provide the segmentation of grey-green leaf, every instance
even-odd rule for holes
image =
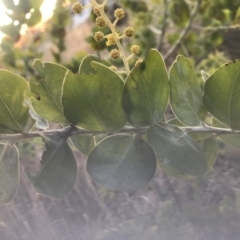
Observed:
[[[0,153],[1,151],[0,160],[0,205],[6,204],[7,203],[11,201],[15,195],[17,191],[19,183],[19,160],[18,151],[15,145],[6,145],[0,144]]]
[[[165,64],[163,59],[159,52],[155,49],[151,49],[145,60],[138,66],[134,68],[128,76],[125,83],[123,94],[123,107],[125,111],[128,120],[133,126],[137,127],[141,127],[149,125],[152,123],[159,123],[165,112],[168,103],[169,95],[169,86],[168,77]]]
[[[194,69],[191,63],[188,59],[183,56],[179,55],[173,64],[170,70],[170,96],[172,109],[177,118],[186,125],[191,126],[196,126],[200,124],[205,118],[207,113],[202,101],[202,96],[203,92],[200,86]]]
[[[221,122],[228,126],[230,128],[236,130],[240,130],[240,61],[234,61],[225,64],[216,70],[207,80],[204,86],[204,90],[203,101],[205,106],[210,113]]]
[[[221,140],[230,145],[237,148],[240,148],[240,134],[234,133],[234,132],[230,134],[223,134],[219,136],[218,136]],[[214,118],[213,118],[212,122],[212,126],[220,128],[226,128],[226,126],[225,125]]]
[[[100,142],[90,154],[88,158],[87,166],[87,170],[93,180],[102,185],[111,188],[122,191],[137,190],[145,186],[152,178],[156,170],[156,158],[154,153],[152,149],[145,141],[141,139],[137,139],[130,135],[115,135],[106,138]]]
[[[28,104],[30,109],[29,108],[29,112],[31,116],[36,122],[35,121],[35,126],[37,129],[46,130],[49,128],[49,125],[47,121],[43,118],[38,115],[33,108],[31,102],[30,104],[30,100]]]
[[[94,55],[89,55],[87,56],[83,59],[79,68],[79,71],[77,71],[81,74],[82,73],[89,74],[94,73],[92,74],[96,73],[94,68],[91,65],[92,61],[100,63],[108,67],[112,65],[111,64],[105,60],[100,59],[98,56]]]
[[[33,126],[35,122],[29,115],[29,108],[26,106],[24,106],[25,99],[25,95],[28,90],[29,86],[26,80],[23,78],[10,72],[4,70],[0,70],[0,133],[10,134],[11,133],[25,133],[29,131]]]
[[[46,150],[42,156],[41,167],[40,171],[37,176],[31,177],[31,179],[37,191],[40,193],[56,199],[61,199],[67,195],[72,189],[75,183],[77,172],[77,167],[75,159],[73,154],[66,140],[64,140],[56,136],[47,136],[42,139],[46,145]]]
[[[34,109],[37,113],[39,115],[49,121],[64,124],[68,123],[67,119],[63,116],[63,109],[61,103],[62,94],[63,88],[63,84],[66,78],[70,71],[64,67],[60,65],[51,63],[46,63],[42,64],[40,60],[34,60],[33,66],[38,73],[39,73],[42,78],[40,81],[34,80],[30,81],[30,88],[32,95],[30,98]]]
[[[206,172],[208,167],[206,159],[204,153],[196,142],[185,134],[181,129],[172,125],[166,124],[159,125],[155,125],[150,127],[147,132],[147,140],[150,145],[154,150],[158,159],[165,164],[172,168],[176,169],[182,173],[187,175],[198,176],[202,175]]]
[[[218,152],[218,146],[217,142],[216,137],[212,136],[205,139],[202,139],[198,141],[197,142],[203,151],[206,157],[207,162],[208,164],[208,168],[212,168],[214,165],[216,161]]]
[[[94,137],[90,135],[73,135],[75,136],[71,136],[70,138],[72,141],[75,147],[82,153],[87,156],[88,156],[90,152],[94,149],[95,145]]]
[[[126,123],[126,119],[124,111],[123,111],[121,102],[123,87],[124,84],[120,77],[114,72],[102,64],[95,62],[91,62],[92,69],[88,75],[84,71],[77,75],[69,74],[65,82],[64,86],[62,102],[64,109],[64,113],[67,119],[72,123],[87,130],[109,132],[113,132],[122,128]]]

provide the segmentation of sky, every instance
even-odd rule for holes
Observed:
[[[44,0],[44,2],[41,7],[40,9],[42,13],[42,22],[44,22],[50,18],[52,16],[54,8],[55,8],[56,0]],[[6,9],[4,5],[1,0],[0,1],[0,26],[9,24],[10,22],[11,24],[11,19],[9,18],[8,17],[5,12]],[[4,35],[4,34],[0,32],[0,43]],[[18,0],[14,0],[15,4],[19,3],[18,2]]]

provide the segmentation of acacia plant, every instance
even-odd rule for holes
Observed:
[[[46,146],[45,152],[43,153],[39,172],[34,176],[27,171],[27,176],[37,191],[52,198],[61,199],[69,193],[74,185],[77,173],[76,161],[72,151],[73,145],[88,157],[87,164],[87,170],[92,179],[103,186],[123,191],[136,190],[143,187],[153,178],[157,164],[168,174],[185,179],[198,177],[206,173],[214,164],[217,154],[217,139],[221,139],[235,146],[240,146],[240,61],[229,62],[220,67],[210,76],[202,71],[202,83],[197,77],[192,62],[182,55],[178,55],[168,72],[163,58],[158,50],[151,49],[145,59],[137,59],[134,67],[130,69],[129,60],[135,57],[142,50],[136,45],[132,45],[129,54],[122,46],[120,40],[133,36],[134,30],[131,26],[127,27],[121,35],[116,28],[117,21],[124,17],[124,10],[120,8],[115,10],[115,20],[111,23],[104,10],[107,0],[100,3],[92,0],[90,5],[84,6],[78,2],[73,5],[74,13],[81,13],[86,7],[92,7],[94,12],[97,16],[96,25],[102,27],[108,26],[112,33],[105,35],[100,31],[96,32],[94,38],[97,42],[106,41],[107,46],[114,46],[110,53],[112,59],[120,58],[123,62],[125,69],[118,69],[105,60],[92,55],[85,57],[81,63],[77,75],[61,65],[50,63],[43,63],[39,60],[34,60],[33,67],[42,78],[29,81],[6,70],[0,70],[0,137],[1,141],[0,170],[0,204],[5,204],[13,198],[18,188],[19,174],[19,157],[15,142],[30,138],[41,137]],[[175,117],[168,121],[165,116],[170,107]],[[56,123],[62,128],[56,129],[49,129],[48,122]]]

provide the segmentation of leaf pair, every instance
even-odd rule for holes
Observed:
[[[39,115],[50,121],[63,124],[67,124],[71,123],[78,126],[89,130],[96,131],[114,132],[122,128],[126,122],[125,116],[121,104],[122,91],[124,83],[118,75],[107,67],[107,63],[93,56],[89,56],[84,59],[81,65],[79,74],[73,74],[68,70],[60,65],[48,63],[42,65],[40,61],[35,61],[34,65],[35,69],[39,72],[42,77],[41,81],[31,83],[31,91],[33,95],[31,98],[32,103],[35,110]]]
[[[102,140],[89,155],[87,165],[87,171],[93,179],[95,181],[101,185],[119,190],[137,190],[145,185],[150,181],[154,174],[156,169],[156,157],[160,162],[160,166],[165,171],[177,177],[194,177],[202,175],[207,171],[208,167],[207,161],[202,149],[197,143],[181,130],[177,127],[168,124],[152,125],[147,131],[147,142],[141,139],[128,135],[115,135]],[[215,157],[213,152],[209,149],[208,150],[209,152],[207,156],[211,159]],[[205,150],[208,149],[205,145],[201,147]]]

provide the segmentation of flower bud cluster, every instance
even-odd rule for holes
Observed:
[[[75,2],[72,7],[72,11],[77,14],[80,14],[83,10],[83,5],[81,3],[77,2]]]
[[[93,13],[97,16],[101,16],[101,14],[99,10],[95,7],[93,9]]]
[[[104,17],[102,16],[98,16],[95,21],[96,25],[100,27],[105,27],[106,25],[106,21]]]
[[[105,1],[101,4],[97,4],[95,1],[91,1],[92,3],[88,5],[84,6],[81,3],[77,2],[73,4],[72,9],[74,13],[81,13],[85,8],[89,7],[93,7],[93,12],[96,16],[96,21],[95,19],[96,26],[100,27],[104,27],[107,25],[109,26],[112,32],[112,33],[105,36],[103,32],[99,31],[95,32],[94,37],[95,41],[100,42],[104,41],[105,38],[107,40],[106,45],[108,46],[117,45],[118,48],[111,50],[110,55],[112,59],[117,59],[120,57],[122,57],[126,69],[126,73],[130,71],[128,63],[128,60],[133,56],[140,53],[140,47],[136,45],[133,45],[130,50],[132,54],[128,57],[126,57],[120,44],[121,44],[119,40],[124,38],[127,37],[132,37],[134,34],[134,29],[130,26],[124,29],[124,34],[120,35],[115,29],[117,22],[125,17],[125,12],[122,8],[118,8],[114,11],[115,21],[111,23],[104,12],[104,7],[107,1],[108,0],[103,0]],[[109,68],[113,70],[113,71],[117,71],[117,70],[113,65]],[[141,61],[142,60],[138,60],[135,64],[135,66],[139,65]]]
[[[132,54],[139,54],[140,52],[140,47],[137,45],[133,45],[130,50]]]
[[[118,19],[123,19],[125,17],[125,13],[123,9],[121,8],[117,8],[114,12],[114,16]]]
[[[99,31],[97,33],[96,31],[94,37],[95,41],[100,42],[102,42],[104,38],[104,36],[103,32]]]
[[[132,27],[128,27],[124,30],[124,34],[128,37],[132,37],[134,34],[134,29]]]
[[[111,49],[110,55],[112,59],[118,59],[120,56],[120,51],[117,49],[113,49],[112,51]]]

